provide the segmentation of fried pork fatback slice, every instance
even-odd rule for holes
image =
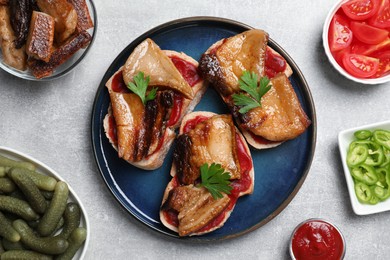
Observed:
[[[179,224],[177,230],[180,236],[187,236],[199,230],[205,226],[216,217],[220,215],[228,206],[231,200],[225,193],[221,199],[214,199],[211,194],[207,189],[195,187],[194,185],[190,185],[186,186],[181,186],[173,189],[162,208],[174,210],[178,212],[178,220]]]
[[[54,69],[59,66],[65,62],[74,54],[81,48],[83,48],[89,44],[92,38],[90,34],[86,31],[83,31],[80,33],[72,36],[69,40],[59,47],[53,51],[48,62],[40,60],[34,59],[29,59],[28,64],[33,74],[37,78],[41,78],[49,76],[53,73]]]
[[[216,115],[196,125],[195,128],[186,133],[179,136],[176,145],[173,156],[176,167],[176,173],[181,183],[186,184],[192,184],[199,178],[200,174],[199,168],[205,163],[211,164],[216,163],[221,164],[224,169],[230,173],[232,179],[240,179],[240,167],[236,147],[236,133],[234,124],[231,115]]]
[[[68,0],[68,2],[72,4],[77,14],[77,30],[80,31],[87,30],[94,27],[94,25],[89,12],[88,7],[85,0]]]
[[[242,75],[243,71],[251,71],[262,76],[264,75],[264,69],[265,57],[268,40],[268,34],[261,30],[253,29],[229,38],[222,42],[208,53],[205,53],[200,60],[200,66],[203,76],[212,83],[219,93],[225,96],[228,96],[240,90],[238,80]]]
[[[118,84],[125,84],[122,80],[122,67],[109,79],[106,85],[110,94],[111,106],[103,122],[106,135],[113,146],[118,152],[118,156],[135,166],[147,170],[152,170],[161,166],[175,136],[174,130],[166,126],[172,110],[174,94],[172,90],[167,90],[157,91],[156,98],[149,101],[144,105],[139,97],[134,93],[123,91],[118,91]]]
[[[26,53],[30,56],[36,59],[46,61],[44,62],[49,62],[52,52],[54,36],[54,32],[55,22],[53,17],[42,12],[34,11],[32,15],[29,33],[28,35],[26,47]]]
[[[33,8],[32,0],[9,0],[9,4],[11,16],[11,24],[13,29],[15,33],[15,46],[18,50],[25,44],[28,36],[28,32],[30,24]]]
[[[234,108],[234,114],[241,122],[240,127],[258,136],[264,137],[268,140],[281,142],[295,138],[304,132],[311,122],[305,113],[291,84],[285,74],[280,73],[271,80],[272,87],[261,99],[262,106],[253,109],[243,115],[239,113],[237,107]],[[232,100],[229,101],[229,106],[234,107]]]
[[[137,46],[131,54],[125,64],[123,70],[123,77],[126,84],[133,81],[134,76],[141,71],[146,75],[150,76],[149,86],[157,86],[174,90],[180,93],[190,100],[195,96],[192,89],[177,69],[169,57],[165,55],[156,43],[148,38]]]
[[[113,114],[116,122],[116,127],[118,142],[118,156],[130,162],[138,162],[151,155],[156,151],[166,129],[166,119],[169,115],[172,103],[167,102],[168,99],[173,100],[173,94],[168,91],[158,92],[155,99],[147,102],[144,106],[138,95],[131,93],[120,93],[111,91],[110,95]],[[175,136],[170,134],[164,142],[168,142]]]
[[[77,14],[73,6],[65,0],[36,0],[37,4],[41,11],[48,14],[53,17],[54,17],[55,21],[55,41],[60,44],[67,40],[75,31],[77,24]]]
[[[1,49],[4,61],[8,65],[14,68],[22,71],[26,69],[26,64],[27,56],[25,53],[25,49],[24,47],[17,49],[15,45],[15,40],[16,38],[13,31],[10,20],[10,14],[9,7],[5,5],[0,5],[0,31]]]

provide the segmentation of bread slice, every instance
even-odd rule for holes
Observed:
[[[153,170],[159,168],[163,163],[167,153],[169,150],[176,135],[175,130],[180,124],[182,119],[187,113],[191,112],[198,103],[207,89],[207,83],[201,79],[193,85],[192,88],[194,95],[193,99],[191,100],[183,97],[182,102],[182,109],[180,114],[177,119],[176,123],[166,128],[164,133],[162,137],[164,141],[163,145],[156,151],[151,155],[146,157],[141,160],[136,162],[129,160],[127,162],[139,168],[147,170]],[[109,108],[108,112],[104,119],[103,124],[106,136],[116,151],[118,149],[117,144],[114,137],[112,135],[112,123],[109,121],[113,119],[113,114],[111,108]],[[163,53],[169,57],[176,57],[191,64],[196,67],[198,67],[198,62],[189,56],[184,53],[174,51],[164,50]],[[122,67],[106,82],[106,86],[110,91],[112,82],[114,78],[118,73],[122,73],[123,67]]]
[[[257,138],[254,137],[250,132],[243,128],[239,126],[239,127],[247,142],[253,147],[257,149],[267,149],[275,147],[283,143],[284,142],[269,141],[265,139],[264,138],[264,142],[256,140]],[[221,39],[209,47],[204,54],[205,55],[215,52],[226,40],[227,39]],[[286,62],[286,67],[284,71],[282,72],[288,77],[290,77],[293,73],[293,71],[290,65]],[[283,59],[284,59],[281,55],[269,46],[267,46],[267,50],[271,51],[274,55],[278,56]],[[220,94],[221,98],[223,99],[226,104],[227,102],[228,98],[221,93]]]
[[[223,214],[222,218],[218,221],[216,225],[206,230],[200,228],[200,231],[189,234],[191,236],[203,235],[204,234],[209,233],[223,226],[231,214],[234,209],[236,201],[231,204],[220,214]],[[184,129],[187,123],[198,117],[210,118],[216,115],[215,113],[206,111],[198,111],[187,114],[183,119],[179,131],[179,135],[182,135],[184,133]],[[173,163],[170,172],[172,179],[168,184],[164,192],[161,205],[164,205],[168,198],[170,193],[174,188],[178,186],[178,181],[176,177],[176,172],[177,174],[175,163]],[[245,195],[253,193],[254,185],[254,173],[253,162],[251,168],[248,173],[251,183],[247,190],[242,191],[238,194],[238,198]],[[169,222],[165,215],[163,210],[160,209],[160,219],[163,225],[174,232],[178,232],[178,228],[174,225]],[[236,128],[236,132],[240,139],[246,154],[251,158],[250,150],[244,138]],[[219,214],[217,217],[221,217]]]

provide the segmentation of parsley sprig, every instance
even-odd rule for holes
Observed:
[[[150,76],[145,77],[143,72],[138,72],[138,73],[133,79],[135,83],[135,85],[133,82],[129,82],[128,87],[134,93],[139,96],[143,104],[145,105],[147,101],[155,99],[157,90],[157,88],[153,88],[146,96],[146,91],[149,83],[150,81]]]
[[[238,106],[242,106],[239,111],[239,112],[243,114],[256,107],[261,107],[261,99],[271,88],[270,81],[267,76],[261,77],[258,83],[258,77],[256,73],[247,71],[244,71],[239,81],[239,85],[240,89],[246,92],[249,96],[243,93],[233,94],[233,98],[234,104]]]
[[[230,185],[230,174],[224,170],[220,164],[212,163],[210,166],[206,163],[200,167],[201,177],[201,182],[199,185],[200,187],[204,187],[210,192],[214,199],[218,199],[223,197],[222,192],[228,194],[229,194],[232,189]]]

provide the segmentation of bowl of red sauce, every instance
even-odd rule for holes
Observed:
[[[321,219],[316,219],[309,219],[299,224],[293,231],[290,241],[289,249],[292,259],[299,260],[315,260],[319,259],[324,260],[339,260],[344,258],[346,249],[345,240],[340,230],[328,221]]]
[[[366,84],[381,84],[390,81],[390,0],[343,0],[336,3],[331,9],[325,21],[323,29],[323,43],[326,54],[330,62],[338,72],[347,78],[356,82]]]

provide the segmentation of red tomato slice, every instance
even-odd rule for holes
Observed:
[[[354,54],[347,54],[343,56],[343,63],[345,70],[353,76],[360,78],[367,78],[372,76],[377,72],[379,65],[379,59],[374,58],[362,55]]]
[[[361,42],[355,38],[352,42],[351,45],[351,53],[364,55],[369,56],[373,56],[371,55],[377,52],[386,50],[390,50],[390,38],[387,38],[383,41],[377,44],[373,45],[368,45]]]
[[[351,30],[350,29],[347,21],[341,15],[335,14],[330,24],[330,26],[328,36],[329,45],[332,52],[337,51],[338,51],[347,47],[351,44],[353,35]]]
[[[351,22],[351,23],[350,27],[353,33],[354,37],[355,37],[360,41],[364,43],[374,45],[372,44],[377,44],[381,42],[386,39],[389,33],[387,30],[381,29],[359,22]]]
[[[390,7],[389,0],[380,0],[379,10],[378,10],[377,14],[372,17],[369,21],[369,25],[370,24],[373,26],[380,28],[386,28],[390,27]]]
[[[381,0],[350,0],[342,5],[342,8],[345,14],[350,18],[354,20],[364,20],[369,18],[373,16],[377,11],[379,7],[379,2],[377,2]]]
[[[348,47],[336,52],[332,52],[332,54],[336,61],[340,66],[344,66],[343,65],[342,61],[345,54],[349,54],[351,51],[351,46],[348,46]]]
[[[373,78],[377,78],[385,76],[390,74],[390,51],[387,51],[382,53],[378,56],[379,62],[379,66],[377,72],[371,77]]]

